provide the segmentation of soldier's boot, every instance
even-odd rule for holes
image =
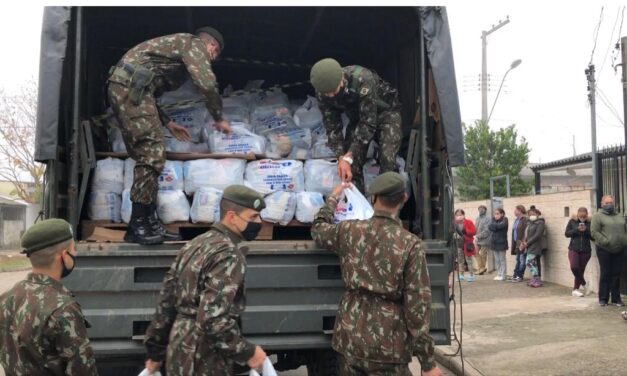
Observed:
[[[126,242],[133,243],[137,243],[143,245],[151,245],[163,243],[163,235],[156,231],[152,228],[150,219],[152,206],[138,203],[132,203],[132,212],[131,217],[124,239]]]
[[[150,225],[154,233],[158,233],[162,235],[164,241],[179,241],[182,239],[180,235],[175,233],[169,232],[162,224],[158,217],[156,208],[156,204],[152,203],[150,211],[151,213],[149,217]]]

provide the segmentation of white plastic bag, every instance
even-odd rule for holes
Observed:
[[[336,157],[336,153],[328,146],[328,138],[324,126],[320,126],[312,130],[312,140],[313,144],[311,149],[312,151],[312,158],[332,158]]]
[[[250,162],[246,167],[245,178],[245,184],[255,190],[263,194],[267,194],[278,191],[284,191],[299,192],[305,190],[305,186],[303,168],[303,163],[295,160],[285,160],[275,161],[268,159]]]
[[[276,372],[270,359],[266,357],[263,364],[262,369],[261,375],[255,370],[250,370],[249,376],[278,376],[277,372]]]
[[[132,212],[132,202],[130,198],[130,189],[124,189],[124,190],[122,194],[122,199],[120,212],[121,214],[121,218],[124,223],[129,223],[130,221],[131,216]]]
[[[194,223],[212,223],[220,221],[220,204],[223,192],[220,190],[212,188],[204,188],[204,187],[197,190],[194,194],[193,201],[190,212],[191,221]]]
[[[311,131],[310,129],[294,127],[280,127],[267,132],[265,134],[269,141],[268,156],[275,158],[283,158],[288,156],[294,148],[303,149],[307,150],[311,148],[312,140]]]
[[[303,128],[307,128],[311,129],[316,128],[322,125],[323,121],[323,116],[320,110],[319,111],[317,100],[313,97],[309,96],[305,102],[300,108],[295,111],[294,116],[294,120],[297,126]]]
[[[251,132],[241,123],[237,123],[233,122],[231,128],[231,133],[227,134],[217,131],[210,132],[209,141],[209,146],[211,153],[220,154],[246,154],[251,152],[255,154],[264,154],[266,147],[266,139]]]
[[[289,127],[295,128],[296,126],[287,106],[281,105],[269,105],[267,106],[259,106],[251,113],[251,120],[256,134],[263,135],[272,130],[280,128]]]
[[[163,191],[170,190],[184,190],[183,165],[183,161],[173,161],[167,160],[161,173],[158,179],[159,190]]]
[[[159,371],[153,372],[155,373],[151,373],[146,369],[145,369],[137,376],[162,376],[161,372]]]
[[[324,200],[322,194],[315,192],[298,192],[296,198],[296,209],[295,216],[298,221],[304,223],[313,223],[315,216],[318,212],[324,205]]]
[[[92,191],[90,195],[88,207],[88,217],[92,220],[106,220],[118,223],[121,222],[121,216],[120,212],[121,208],[121,198],[120,194],[110,192],[96,191]]]
[[[203,127],[210,119],[209,113],[204,103],[196,103],[192,104],[173,108],[164,109],[163,112],[174,122],[186,128],[189,133],[193,143],[197,143],[201,141],[201,132]],[[203,99],[204,97],[198,90],[191,80],[188,80],[176,90],[164,93],[156,102],[160,105],[170,104],[186,100],[192,100]]]
[[[189,221],[190,207],[188,200],[183,191],[177,190],[179,191],[159,191],[157,197],[157,210],[158,216],[163,223],[166,224],[181,221]]]
[[[368,201],[356,187],[352,186],[349,188],[344,189],[343,197],[338,204],[335,211],[335,221],[336,223],[347,220],[363,220],[371,218],[374,214],[374,210]]]
[[[286,157],[289,159],[304,160],[308,160],[313,158],[312,150],[308,149],[298,148],[293,148],[289,155]]]
[[[208,188],[209,187],[221,190],[226,189],[229,185],[243,184],[244,172],[246,168],[246,161],[242,159],[234,159],[228,158],[226,159],[205,159],[193,160],[184,162],[183,170],[185,191],[188,195],[192,195],[197,190],[202,187]]]
[[[306,161],[304,165],[305,186],[305,190],[309,192],[316,192],[320,193],[324,196],[328,196],[336,186],[342,183],[337,170],[337,161],[331,161],[316,159]]]
[[[280,191],[269,194],[265,198],[266,207],[260,213],[263,220],[274,223],[278,223],[282,225],[286,225],[294,218],[296,207],[296,194],[292,192]]]
[[[124,160],[109,157],[98,161],[95,170],[93,181],[92,189],[96,191],[108,192],[112,192],[120,195],[124,188]]]
[[[134,168],[136,164],[136,162],[131,158],[127,158],[124,162],[124,189],[130,190],[132,186],[134,179]]]

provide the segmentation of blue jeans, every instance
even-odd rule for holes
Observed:
[[[526,253],[518,252],[516,256],[516,265],[514,271],[513,277],[516,277],[523,278],[526,267]]]

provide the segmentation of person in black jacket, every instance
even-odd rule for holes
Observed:
[[[572,296],[581,297],[588,293],[588,286],[584,278],[584,274],[586,266],[591,257],[591,243],[590,220],[586,207],[579,207],[577,214],[570,219],[566,227],[565,236],[571,238],[569,246],[568,256],[571,270],[574,276],[574,287],[572,292]]]
[[[495,258],[495,267],[497,271],[497,275],[493,280],[505,281],[506,277],[507,262],[505,256],[508,245],[507,235],[508,229],[508,220],[503,209],[499,208],[494,210],[494,215],[488,227],[491,233],[491,241],[490,246]]]

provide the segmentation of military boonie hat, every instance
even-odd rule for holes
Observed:
[[[224,39],[221,33],[217,30],[211,27],[206,26],[204,27],[198,28],[195,32],[196,36],[197,35],[202,32],[208,34],[218,41],[218,42],[220,46],[220,51],[221,53],[224,49],[225,44],[224,43]]]
[[[312,66],[310,73],[310,81],[316,92],[325,94],[326,93],[334,92],[337,88],[342,79],[343,72],[340,64],[335,59],[327,58],[319,61]]]
[[[260,211],[266,207],[265,202],[263,196],[256,191],[252,189],[242,185],[233,185],[226,188],[223,193],[222,199],[224,199],[232,202],[243,207],[251,209],[256,211]]]
[[[387,172],[378,176],[370,185],[368,192],[369,195],[391,195],[399,193],[405,191],[406,182],[405,178],[397,172]]]
[[[54,218],[41,221],[30,227],[24,234],[21,239],[21,245],[23,249],[21,253],[29,255],[32,253],[50,246],[52,246],[73,238],[73,231],[71,225],[63,219]]]

